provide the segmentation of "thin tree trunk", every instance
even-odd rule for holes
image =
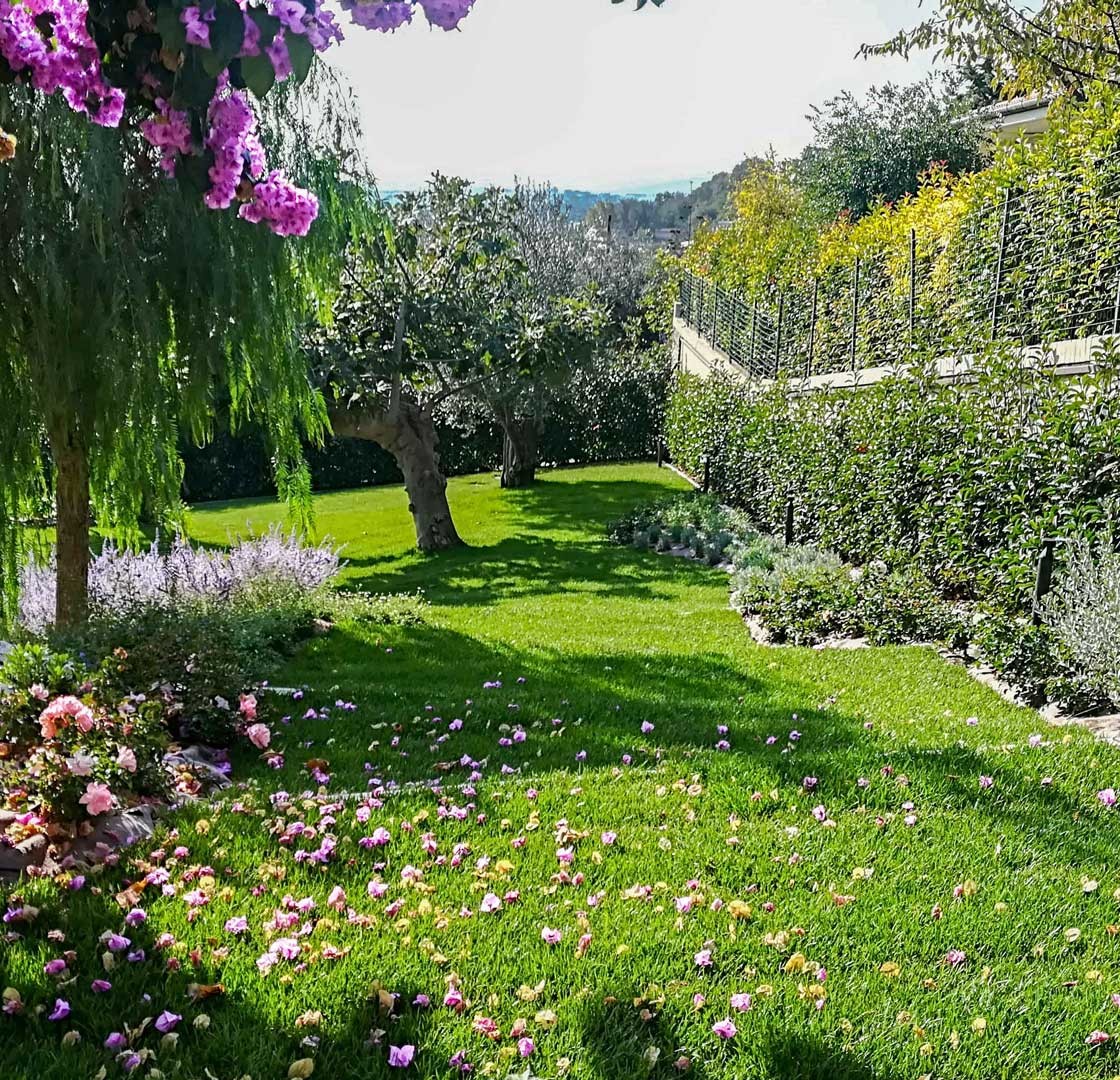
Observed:
[[[50,446],[55,469],[56,546],[56,627],[67,629],[79,626],[86,621],[88,614],[88,579],[90,560],[90,481],[88,449],[72,425],[63,421],[53,425],[50,435]]]
[[[504,488],[522,488],[530,486],[535,482],[538,457],[540,430],[536,421],[513,419],[503,423],[503,464],[500,484]]]
[[[446,493],[447,482],[439,467],[438,442],[431,415],[423,405],[401,398],[394,409],[361,408],[349,409],[339,406],[331,410],[331,421],[336,436],[362,439],[378,443],[393,456],[402,472],[416,531],[418,548],[427,552],[446,550],[462,544],[453,521]]]

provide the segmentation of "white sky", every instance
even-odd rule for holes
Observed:
[[[332,55],[358,92],[370,161],[384,189],[416,186],[435,170],[480,182],[507,184],[516,176],[581,190],[614,191],[708,175],[730,167],[748,153],[792,154],[803,146],[811,130],[804,118],[809,108],[845,88],[858,92],[875,82],[916,80],[927,68],[915,61],[853,59],[861,42],[882,40],[918,19],[917,0],[674,0],[634,13],[632,1],[615,6],[607,0],[480,0],[457,32],[430,31],[422,19],[390,36],[349,26],[345,44]]]

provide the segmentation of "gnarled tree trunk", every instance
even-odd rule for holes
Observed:
[[[523,488],[534,484],[538,458],[540,427],[536,420],[511,419],[502,423],[503,433],[503,459],[501,482],[502,488]]]
[[[331,421],[335,436],[362,439],[378,443],[393,456],[402,472],[416,531],[417,545],[422,551],[431,552],[454,548],[462,543],[454,525],[446,493],[447,482],[439,467],[438,442],[430,412],[418,403],[402,398],[389,409],[356,406],[350,409],[339,405],[331,409]]]
[[[88,616],[88,579],[90,560],[90,480],[88,449],[75,425],[65,419],[58,419],[50,426],[49,441],[55,470],[56,546],[56,626],[64,629],[82,625]]]

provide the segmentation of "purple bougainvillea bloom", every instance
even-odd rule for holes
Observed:
[[[154,1025],[157,1031],[164,1034],[172,1031],[182,1019],[182,1015],[165,1010],[156,1019]]]

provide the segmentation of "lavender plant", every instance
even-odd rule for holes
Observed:
[[[307,600],[335,578],[342,565],[338,550],[326,541],[317,545],[303,545],[296,531],[286,532],[274,525],[266,534],[236,541],[227,551],[193,547],[184,537],[177,537],[166,553],[159,551],[158,540],[146,551],[132,552],[108,543],[91,562],[89,574],[90,619],[120,619],[147,611],[171,613],[216,607],[253,607]],[[19,624],[33,635],[41,635],[52,627],[55,610],[55,576],[52,556],[46,563],[31,558],[23,567],[20,580]]]

